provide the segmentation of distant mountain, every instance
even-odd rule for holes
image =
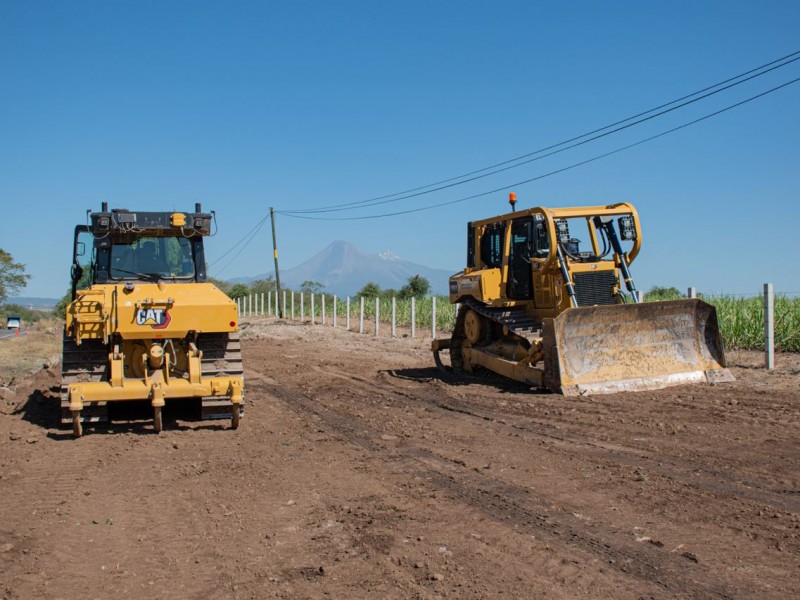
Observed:
[[[298,289],[304,281],[315,281],[321,283],[324,291],[342,296],[355,294],[368,282],[375,282],[383,289],[399,289],[405,285],[411,276],[419,275],[430,281],[432,293],[444,295],[448,294],[448,279],[455,271],[437,269],[402,260],[390,252],[373,255],[367,254],[348,242],[336,241],[302,264],[291,269],[281,270],[281,285],[289,288]],[[270,272],[250,277],[232,279],[231,282],[249,283],[254,280],[267,278],[275,273]]]
[[[60,299],[54,298],[32,297],[10,297],[6,299],[5,304],[14,304],[33,309],[50,309],[54,308]]]

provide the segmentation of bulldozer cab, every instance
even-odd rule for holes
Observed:
[[[195,213],[132,213],[124,209],[108,210],[105,204],[101,211],[90,215],[90,224],[75,227],[73,258],[71,272],[73,301],[78,289],[84,289],[93,284],[106,284],[133,281],[157,282],[163,280],[173,283],[206,281],[203,237],[210,234],[211,214],[202,213],[198,204]]]
[[[189,418],[231,419],[231,428],[237,428],[243,407],[243,375],[236,303],[207,279],[203,238],[211,233],[213,214],[203,213],[198,203],[194,212],[134,212],[124,209],[111,209],[104,202],[99,212],[88,211],[88,222],[75,228],[72,261],[72,300],[66,307],[62,361],[61,407],[63,424],[72,424],[74,436],[81,437],[84,424],[106,422],[125,413],[124,406],[151,403],[154,428],[158,433],[163,427],[162,408],[183,403]]]
[[[554,317],[569,308],[630,302],[636,302],[637,298],[628,267],[639,251],[641,237],[637,214],[633,206],[626,202],[612,205],[554,209],[538,207],[469,223],[468,232],[467,265],[462,277],[451,278],[451,302],[458,302],[466,295],[495,306],[524,304],[540,317]]]
[[[178,237],[157,237],[148,236],[129,240],[123,239],[113,242],[110,251],[110,278],[118,280],[133,278],[139,278],[143,276],[165,278],[176,280],[184,279],[193,280],[195,272],[192,245],[189,239]]]

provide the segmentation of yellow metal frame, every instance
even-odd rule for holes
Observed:
[[[126,360],[132,368],[131,344],[137,341],[182,340],[191,332],[234,332],[238,330],[238,311],[235,303],[211,283],[146,283],[138,282],[131,288],[121,284],[96,284],[87,289],[78,291],[76,299],[67,309],[66,330],[79,346],[86,339],[102,339],[106,345],[114,334],[115,343],[108,355],[108,382],[76,382],[68,385],[70,411],[80,411],[85,403],[149,399],[154,407],[163,407],[167,398],[198,398],[210,396],[228,397],[235,406],[242,403],[243,380],[238,376],[203,377],[201,364],[202,354],[193,343],[189,343],[186,358],[185,376],[177,377],[170,372],[170,353],[165,353],[157,365],[148,362],[149,353],[145,352],[141,357],[142,364],[137,367],[142,377],[125,377]]]
[[[594,216],[607,217],[630,215],[633,219],[636,237],[629,251],[623,257],[629,266],[641,250],[642,234],[637,211],[631,203],[623,202],[614,204],[577,207],[552,208],[536,207],[471,222],[476,231],[474,253],[479,264],[453,276],[450,282],[456,282],[457,288],[451,289],[450,302],[455,303],[465,296],[471,296],[489,306],[504,307],[521,305],[528,306],[542,317],[554,317],[571,306],[569,297],[564,291],[555,243],[551,243],[548,255],[543,258],[531,258],[534,277],[538,282],[535,287],[539,294],[546,292],[548,300],[508,299],[506,287],[503,283],[509,280],[511,232],[507,226],[503,239],[501,267],[488,267],[480,261],[480,243],[485,227],[500,222],[508,222],[540,215],[547,227],[549,239],[556,240],[555,220],[559,219],[586,218],[591,244],[595,255],[600,253],[597,235],[591,221]],[[569,262],[568,269],[570,275],[589,272],[612,271],[616,273],[620,266],[619,259],[589,263]]]
[[[148,381],[136,379],[126,379],[123,386],[116,386],[109,382],[82,382],[69,385],[69,409],[73,411],[82,411],[84,403],[95,402],[136,400],[149,399],[153,407],[164,406],[166,399],[191,398],[200,398],[208,396],[227,396],[233,405],[239,405],[242,401],[242,380],[237,377],[215,377],[203,379],[196,383],[182,379],[173,379],[167,383],[162,380],[152,379]]]
[[[183,338],[191,331],[202,332],[233,332],[238,330],[238,314],[236,303],[211,283],[147,283],[137,282],[132,289],[126,288],[125,284],[96,284],[85,290],[78,290],[75,301],[67,308],[66,327],[78,345],[84,339],[102,339],[107,344],[111,334],[118,334],[124,339],[150,339]],[[168,313],[169,319],[166,326],[162,327],[151,318],[137,323],[137,316],[151,309],[154,316]]]
[[[163,407],[167,398],[198,398],[210,396],[227,396],[233,404],[240,404],[242,400],[242,379],[238,377],[203,377],[201,369],[202,352],[190,343],[188,362],[189,368],[187,379],[172,377],[170,373],[170,353],[165,354],[161,367],[154,370],[147,367],[147,353],[142,356],[144,376],[140,378],[129,378],[123,376],[125,359],[117,346],[109,353],[110,375],[108,382],[80,382],[69,384],[69,408],[73,411],[83,410],[83,404],[89,402],[137,400],[150,399],[153,407]]]

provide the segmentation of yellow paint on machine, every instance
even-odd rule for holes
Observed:
[[[85,290],[78,291],[76,299],[70,306],[66,318],[66,327],[78,344],[85,339],[102,339],[106,341],[112,333],[117,333],[124,339],[156,339],[183,338],[191,331],[233,332],[238,330],[238,311],[235,303],[211,283],[174,284],[136,283],[132,289],[127,289],[125,284],[105,285],[96,284]]]

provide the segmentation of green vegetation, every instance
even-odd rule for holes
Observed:
[[[315,294],[320,293],[323,289],[323,284],[319,282],[312,280],[306,280],[301,284],[300,291],[304,293]]]
[[[764,314],[763,299],[759,297],[742,298],[738,297],[721,296],[705,298],[706,301],[716,306],[719,323],[726,348],[764,350]],[[776,295],[774,305],[775,333],[775,347],[777,351],[800,352],[800,298],[791,298],[781,295]]]
[[[0,305],[0,328],[5,329],[8,315],[16,315],[21,317],[23,329],[27,325],[37,322],[44,318],[52,316],[49,311],[32,310],[17,304],[10,303]]]
[[[14,295],[22,289],[30,278],[30,275],[25,273],[25,265],[21,263],[15,262],[11,254],[0,248],[0,304],[10,296]]]
[[[406,286],[401,289],[399,294],[402,299],[413,297],[420,298],[428,295],[430,290],[430,284],[427,279],[417,274],[409,278]]]
[[[706,296],[704,300],[716,306],[721,331],[726,349],[764,350],[763,321],[763,299],[759,296],[745,298],[725,296]],[[411,292],[419,282],[412,284],[413,276],[401,291],[383,290],[373,282],[366,284],[351,300],[350,314],[352,327],[358,322],[361,296],[365,298],[364,321],[374,321],[377,297],[381,321],[388,322],[391,317],[392,298],[395,298],[396,324],[401,327],[411,327]],[[800,299],[777,295],[775,299],[775,340],[776,350],[790,352],[800,352]],[[436,296],[437,330],[444,331],[452,330],[455,323],[455,306],[450,304],[448,296]],[[431,295],[415,295],[416,324],[417,329],[429,329],[431,325]],[[645,293],[645,301],[649,302],[680,299],[686,297],[675,287],[654,287]],[[329,323],[333,320],[333,295],[325,294],[325,313]],[[342,325],[345,319],[346,303],[343,298],[338,298],[336,313]],[[321,295],[317,294],[314,312],[315,321],[320,322],[322,314]],[[305,318],[311,318],[310,291],[305,290]],[[299,292],[295,292],[295,319],[300,317]],[[236,292],[246,295],[254,292],[242,284]],[[291,291],[287,290],[287,317],[291,306]],[[428,283],[424,278],[420,278],[424,283]],[[274,287],[266,291],[274,291]]]
[[[365,285],[356,293],[356,297],[363,297],[369,299],[373,299],[379,297],[381,294],[380,286],[374,282],[370,282]]]
[[[392,297],[397,297],[403,300],[407,300],[412,297],[417,298],[421,298],[427,296],[430,291],[430,284],[427,279],[417,274],[408,278],[407,284],[398,291],[391,289],[382,290],[378,284],[373,282],[369,282],[356,293],[355,297],[375,298],[379,297],[390,302]],[[301,290],[307,292],[310,290]]]
[[[669,287],[669,288],[654,286],[649,291],[645,292],[644,297],[645,302],[672,300],[680,299],[685,297],[681,291],[674,287]]]

